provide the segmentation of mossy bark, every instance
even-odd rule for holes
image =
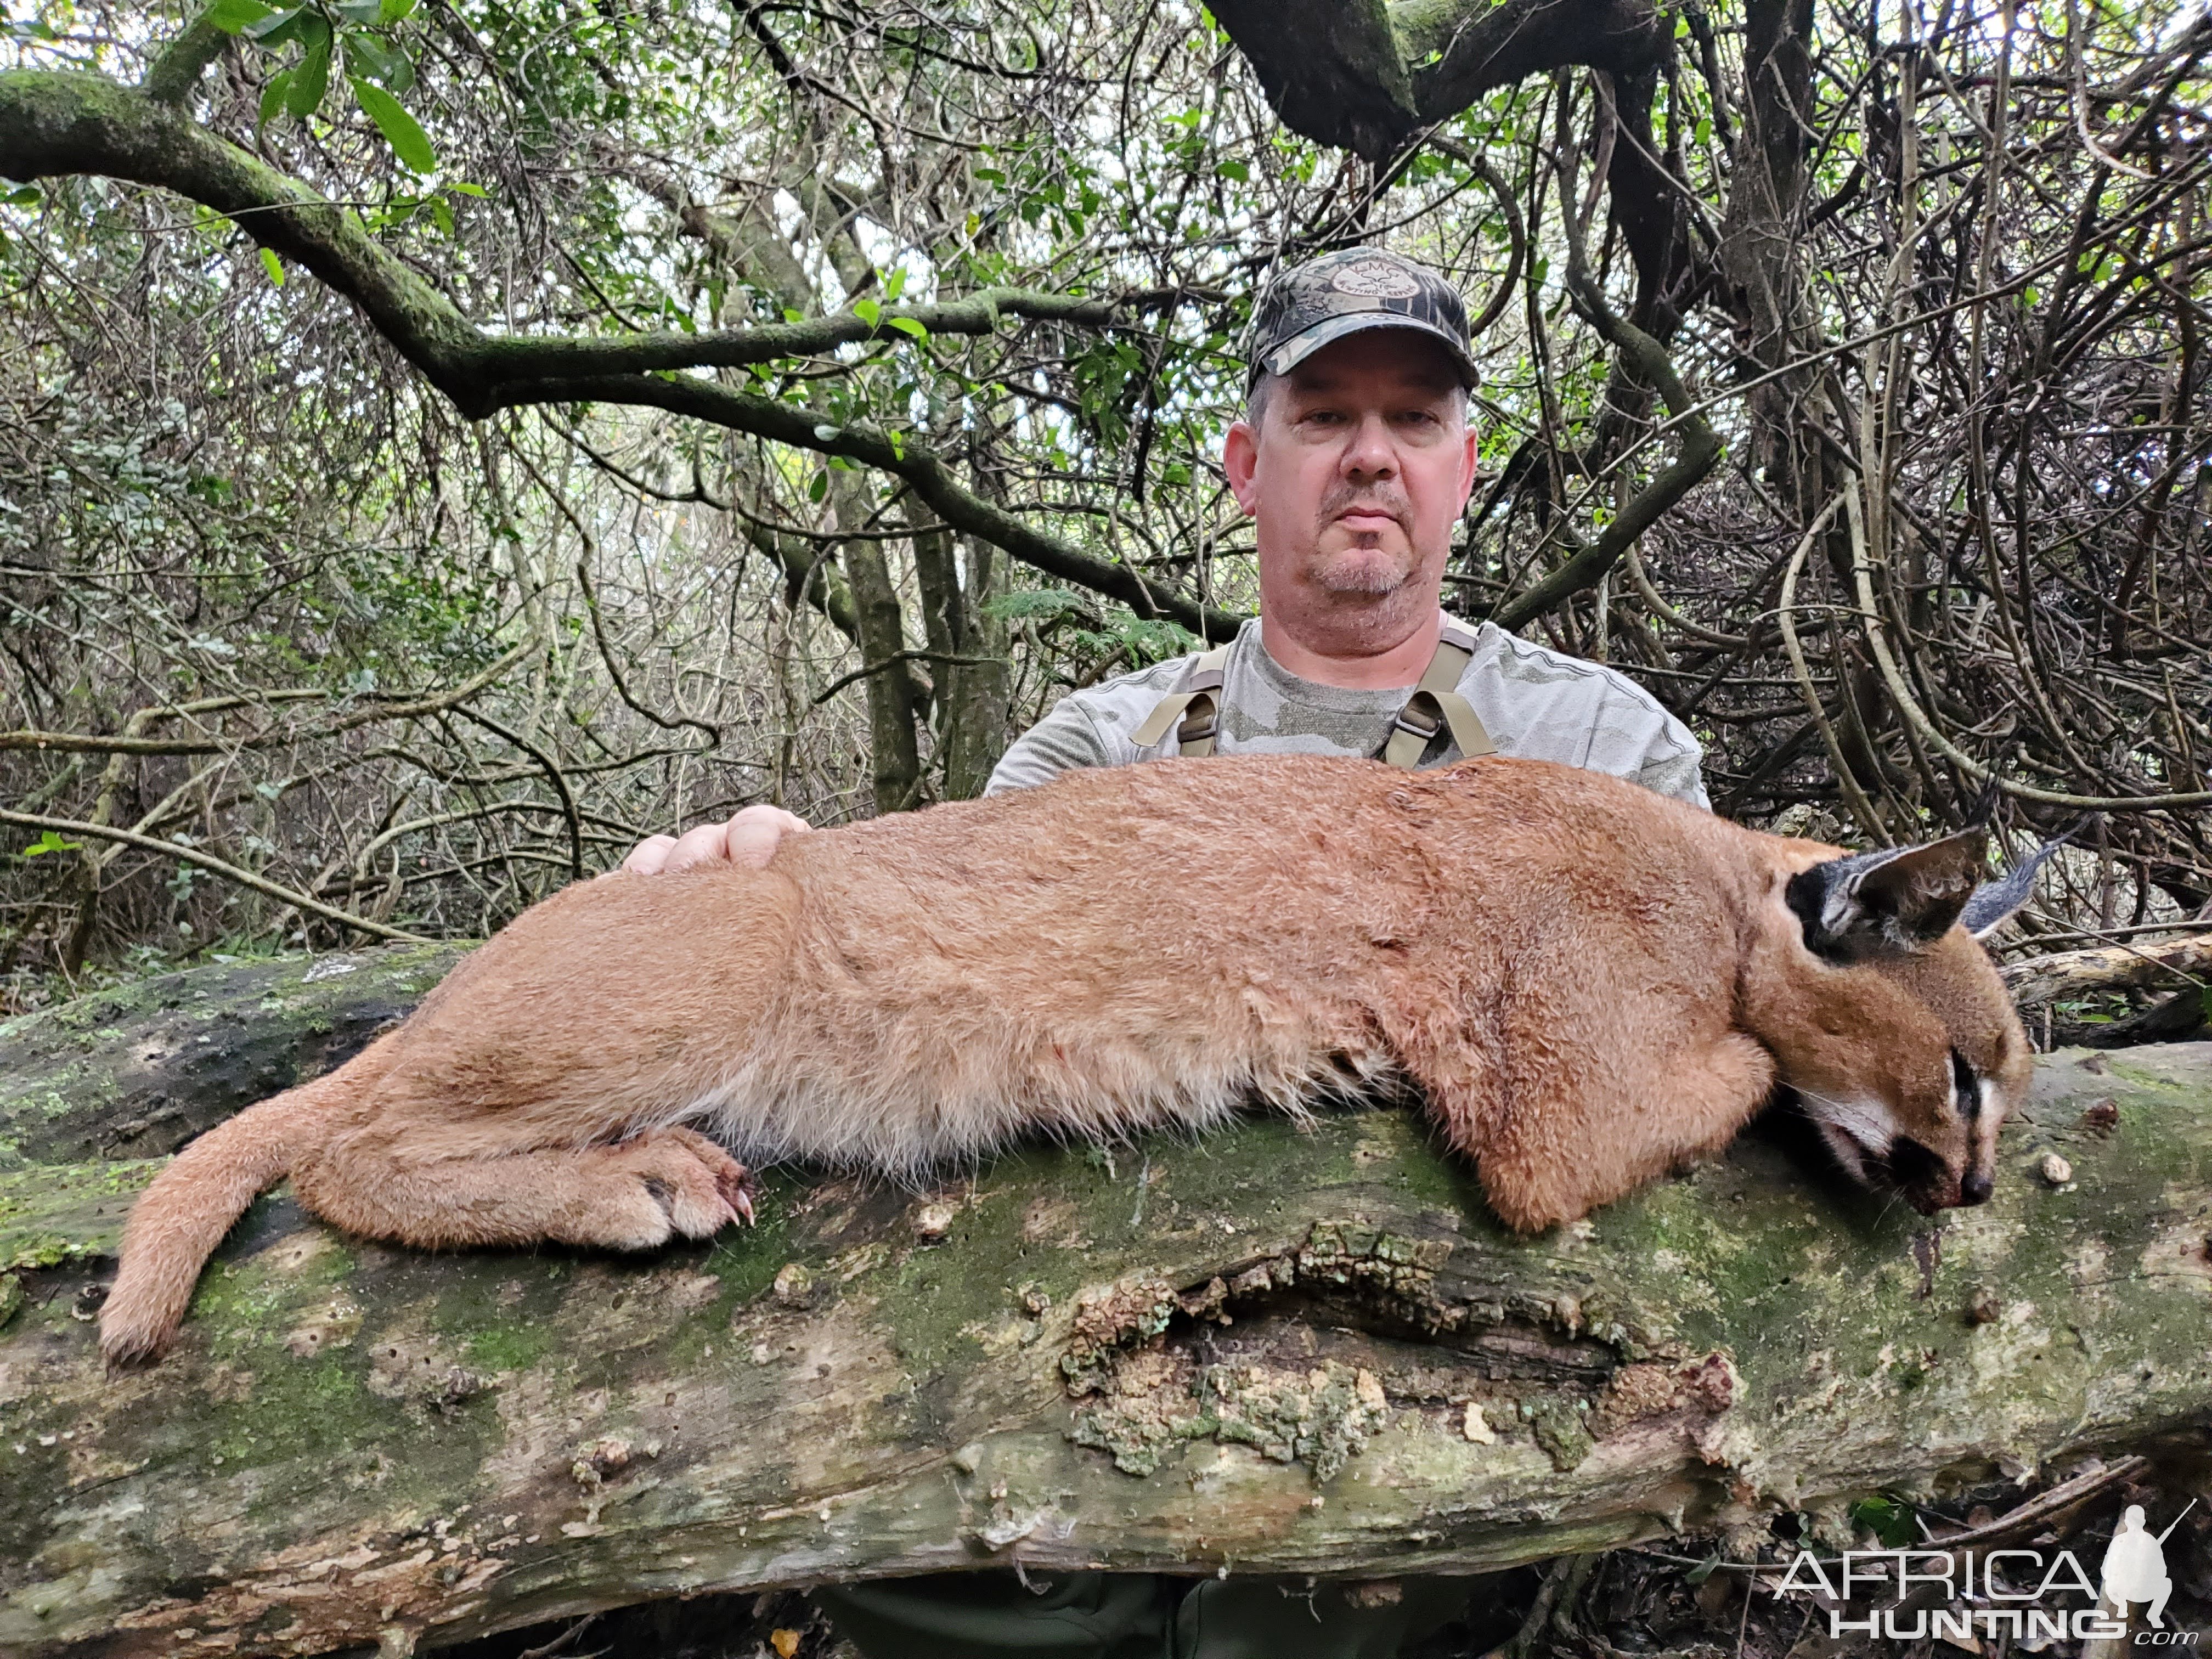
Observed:
[[[452,969],[465,945],[390,946],[352,953],[214,966],[147,979],[0,1024],[0,1173],[25,1167],[164,1155],[243,1107],[334,1067],[401,1018]]]
[[[104,1378],[90,1322],[127,1200],[158,1164],[79,1158],[25,1162],[0,1182],[0,1260],[20,1295],[0,1326],[0,1652],[27,1655],[279,1653],[441,1644],[528,1621],[668,1595],[1006,1564],[1364,1574],[1489,1568],[1692,1530],[1748,1529],[1784,1508],[1840,1539],[1849,1499],[1883,1489],[1922,1494],[2096,1452],[2201,1456],[2212,1413],[2212,1043],[2046,1059],[2029,1109],[2008,1128],[1996,1201],[1932,1221],[1844,1189],[1782,1129],[1751,1135],[1726,1159],[1534,1240],[1508,1236],[1411,1110],[1349,1112],[1303,1129],[1276,1118],[1115,1152],[1027,1147],[929,1194],[785,1172],[769,1176],[757,1229],[634,1261],[557,1251],[431,1256],[343,1238],[274,1194],[241,1224],[204,1280],[178,1352],[154,1371]],[[111,1048],[76,1042],[58,1115],[94,1138],[145,1011],[114,1019]],[[8,1027],[0,1064],[52,1076],[66,1008]],[[297,964],[262,970],[319,991],[401,961],[381,951],[309,987]],[[242,1042],[255,1005],[236,978],[225,989]],[[197,1006],[190,976],[163,989],[172,1019]]]
[[[1345,148],[1378,165],[1395,155],[1421,128],[1463,111],[1487,91],[1567,65],[1584,65],[1626,76],[1656,71],[1665,60],[1673,16],[1646,0],[1582,0],[1565,7],[1549,0],[1220,0],[1208,8],[1251,64],[1276,113],[1291,130],[1322,143]]]

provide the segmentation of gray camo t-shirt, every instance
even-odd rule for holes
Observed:
[[[1702,806],[1710,805],[1699,770],[1702,750],[1689,731],[1641,687],[1613,670],[1536,645],[1486,623],[1457,690],[1469,701],[1501,754],[1549,760],[1612,774]],[[1225,662],[1215,753],[1376,757],[1409,690],[1345,689],[1306,680],[1281,668],[1264,649],[1256,617],[1242,626]],[[1129,736],[1163,699],[1179,690],[1194,659],[1185,656],[1071,693],[1005,752],[988,782],[987,795],[1038,784],[1070,768],[1112,766],[1174,756],[1180,747],[1172,730],[1159,744],[1139,749]],[[1461,758],[1457,746],[1441,732],[1422,765],[1440,765]]]

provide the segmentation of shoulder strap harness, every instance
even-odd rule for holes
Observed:
[[[1470,703],[1455,688],[1474,653],[1478,636],[1463,624],[1455,620],[1445,623],[1431,662],[1403,708],[1394,720],[1381,758],[1399,769],[1414,770],[1439,728],[1447,728],[1464,758],[1494,754],[1495,746]]]
[[[1477,635],[1456,620],[1445,623],[1431,662],[1407,702],[1393,721],[1381,758],[1399,769],[1413,770],[1438,731],[1445,728],[1465,758],[1496,753],[1495,746],[1468,701],[1455,689],[1475,650]],[[1147,748],[1162,741],[1174,724],[1182,757],[1201,757],[1213,754],[1229,645],[1222,645],[1197,657],[1181,690],[1161,700],[1131,736],[1136,745]]]
[[[1171,723],[1176,723],[1180,754],[1192,758],[1212,756],[1217,731],[1219,701],[1231,644],[1223,644],[1198,656],[1181,690],[1163,699],[1133,734],[1133,741],[1141,748],[1162,742]]]

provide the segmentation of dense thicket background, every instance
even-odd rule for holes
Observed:
[[[1253,604],[1249,532],[1223,485],[1217,449],[1242,383],[1237,341],[1255,284],[1283,261],[1368,240],[1449,270],[1480,317],[1481,478],[1450,568],[1450,602],[1633,674],[1705,739],[1717,807],[1750,823],[1865,842],[1961,823],[1989,791],[2012,848],[2088,819],[2026,926],[2044,948],[2204,916],[2212,890],[2206,813],[2212,455],[2205,376],[2209,24],[2201,4],[1869,0],[1401,6],[1379,70],[1321,9],[988,0],[959,5],[330,0],[292,12],[16,2],[1,55],[0,169],[19,178],[0,220],[0,985],[19,1009],[118,968],[386,934],[477,935],[650,833],[773,800],[823,823],[975,793],[1002,745],[1066,690],[1175,652]],[[222,188],[173,141],[134,161],[105,92],[156,68],[161,114],[261,159],[264,172]],[[424,371],[453,318],[505,340],[647,340],[651,361]],[[353,300],[398,271],[445,299],[367,320]],[[349,207],[355,240],[280,210],[297,185]],[[107,124],[57,127],[57,85]]]

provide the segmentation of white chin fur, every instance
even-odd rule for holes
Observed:
[[[1862,1098],[1840,1099],[1800,1091],[1807,1106],[1838,1160],[1863,1184],[1870,1184],[1869,1160],[1886,1153],[1895,1135],[1888,1113],[1875,1103]]]
[[[1816,1116],[1815,1121],[1822,1137],[1840,1164],[1863,1185],[1869,1184],[1866,1150],[1848,1133],[1826,1120]]]

